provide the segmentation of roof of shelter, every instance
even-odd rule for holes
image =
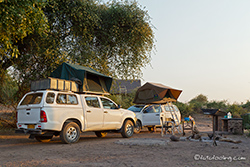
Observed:
[[[132,93],[133,91],[134,90],[141,86],[141,81],[139,80],[113,80],[111,91],[111,93],[115,94],[128,93]]]

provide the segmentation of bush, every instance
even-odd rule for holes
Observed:
[[[225,111],[227,107],[227,101],[225,100],[221,101],[217,101],[213,100],[213,101],[207,103],[207,108],[212,109],[220,109]]]
[[[110,95],[109,98],[111,99],[121,106],[122,108],[126,108],[126,109],[135,104],[133,102],[136,92],[136,90],[133,90],[135,91],[131,91],[133,92],[128,94],[124,94]]]
[[[207,97],[201,94],[197,96],[189,101],[189,104],[192,105],[193,110],[197,113],[198,113],[199,111],[200,113],[202,108],[206,108],[206,106],[208,101]]]
[[[5,74],[1,76],[0,83],[1,83],[0,92],[0,103],[7,105],[11,105],[16,104],[17,100],[18,100],[15,95],[18,90],[18,85],[16,80],[12,78],[10,74],[6,73]]]
[[[192,104],[187,103],[187,104],[179,102],[177,102],[176,105],[179,109],[181,113],[182,117],[188,117],[188,116],[193,114],[196,113],[197,113],[194,109],[194,105]]]
[[[16,128],[16,112],[14,111],[10,112],[0,112],[0,129],[3,130],[13,129]]]
[[[246,110],[240,106],[236,104],[231,104],[233,105],[229,105],[226,111],[227,112],[231,112],[233,117],[236,118],[241,118],[241,115],[245,114],[246,112],[247,114],[247,110]]]

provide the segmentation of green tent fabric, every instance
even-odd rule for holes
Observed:
[[[173,101],[177,100],[180,95],[182,91],[183,90],[174,89],[170,87],[157,83],[153,83],[147,82],[137,90],[133,103],[138,104],[152,104],[156,103],[161,104],[167,103],[169,101]]]
[[[88,91],[95,92],[108,93],[110,90],[112,83],[112,78],[103,74],[100,73],[91,68],[86,67],[78,65],[66,63],[62,63],[58,68],[51,73],[50,77],[58,78],[68,80],[72,80],[80,82],[80,86],[79,88],[80,92],[84,91],[84,92]]]

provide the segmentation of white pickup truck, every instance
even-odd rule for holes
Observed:
[[[30,134],[30,139],[35,138],[41,142],[47,142],[51,140],[54,135],[56,136],[60,135],[60,139],[65,143],[74,143],[78,141],[80,137],[80,132],[94,131],[97,137],[105,137],[108,131],[120,132],[123,137],[127,138],[132,136],[134,131],[134,126],[137,119],[135,114],[131,111],[120,108],[118,105],[108,98],[100,95],[81,94],[70,92],[50,90],[42,90],[38,91],[34,91],[26,94],[19,103],[17,109],[17,126],[16,133],[23,133]]]

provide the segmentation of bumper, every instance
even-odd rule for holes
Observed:
[[[16,129],[15,132],[16,133],[32,134],[40,134],[40,135],[45,133],[46,132],[38,129],[31,129],[33,130],[29,129]]]

